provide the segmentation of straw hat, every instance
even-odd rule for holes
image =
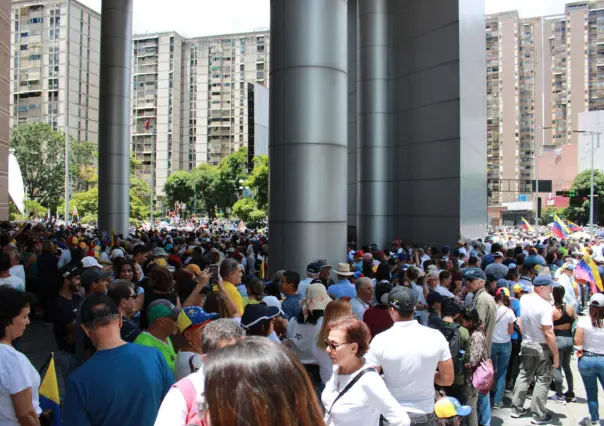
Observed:
[[[339,263],[338,266],[337,270],[335,271],[336,275],[345,276],[350,276],[354,275],[354,272],[351,272],[349,263]]]

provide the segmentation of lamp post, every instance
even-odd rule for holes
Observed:
[[[597,144],[599,148],[600,136],[601,132],[597,131],[573,131],[573,133],[585,134],[589,134],[591,137],[591,152],[590,165],[591,169],[590,184],[590,208],[589,217],[590,235],[590,239],[593,240],[595,231],[594,224],[594,159],[595,151],[594,136],[597,136]]]

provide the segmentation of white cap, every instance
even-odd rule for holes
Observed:
[[[604,307],[604,294],[600,293],[595,293],[597,294],[592,295],[590,299],[590,305],[598,307]]]
[[[102,267],[98,262],[96,258],[91,256],[87,256],[82,259],[82,262],[83,268],[88,268],[95,267],[103,269],[102,268]]]
[[[111,260],[114,260],[121,257],[124,257],[124,253],[122,249],[120,248],[115,248],[111,253],[111,257],[110,255]]]
[[[266,296],[261,300],[268,306],[275,307],[279,308],[281,315],[285,315],[281,309],[281,302],[274,296]]]

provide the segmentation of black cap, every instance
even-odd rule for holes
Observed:
[[[320,272],[321,268],[317,263],[312,263],[307,266],[307,272],[314,274],[318,274]]]
[[[112,276],[112,271],[102,271],[97,268],[93,267],[84,271],[81,275],[81,283],[88,292],[89,287],[95,282],[99,282],[108,278]]]
[[[84,299],[84,300],[80,308],[81,323],[88,327],[92,327],[95,321],[104,319],[119,314],[118,308],[115,302],[108,296],[104,294],[94,294]]]
[[[398,286],[393,288],[390,292],[388,296],[388,301],[391,307],[397,310],[398,312],[403,314],[413,312],[417,303],[417,297],[412,290],[406,287]]]
[[[258,304],[249,304],[247,305],[241,318],[241,325],[243,328],[248,330],[261,323],[269,320],[279,315],[280,313],[280,308],[273,306],[269,306],[263,303]]]
[[[443,299],[443,296],[439,293],[435,291],[431,291],[428,295],[426,299],[426,303],[431,306],[432,304],[437,303],[441,303]]]
[[[82,271],[82,267],[81,262],[72,262],[63,266],[59,271],[63,279],[73,276],[77,276],[81,275]]]

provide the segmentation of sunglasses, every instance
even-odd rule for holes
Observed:
[[[339,344],[332,341],[326,340],[324,342],[327,348],[328,348],[332,351],[336,351],[339,347],[349,344],[348,342]]]

